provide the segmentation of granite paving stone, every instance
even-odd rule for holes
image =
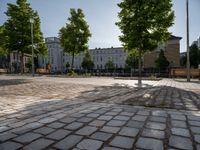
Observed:
[[[128,149],[131,149],[133,146],[134,140],[135,139],[126,137],[120,136],[116,136],[110,143],[110,145],[117,147]]]
[[[82,128],[77,131],[76,134],[82,135],[86,135],[84,136],[89,135],[90,135],[98,129],[95,127],[90,126],[86,126]]]
[[[77,122],[72,122],[72,123],[68,125],[65,127],[64,126],[65,129],[74,130],[78,129],[84,125],[83,123]]]
[[[103,144],[103,142],[96,140],[89,139],[85,139],[81,141],[77,146],[77,148],[81,149],[90,150],[98,150]]]
[[[165,130],[166,126],[166,124],[155,122],[147,122],[146,127],[148,128],[160,130]]]
[[[101,132],[95,132],[91,137],[91,138],[103,141],[107,141],[112,135],[113,134]]]
[[[112,119],[113,117],[114,116],[103,115],[97,118],[100,120],[106,120],[107,121]]]
[[[57,122],[52,123],[47,125],[48,127],[57,129],[62,127],[66,125],[63,123]]]
[[[34,132],[39,133],[45,135],[46,135],[54,131],[56,129],[54,129],[47,127],[41,127],[41,128],[34,130]]]
[[[2,143],[0,143],[0,149],[3,150],[16,150],[22,147],[23,145],[15,142],[9,141],[8,142]]]
[[[36,150],[39,150],[44,149],[53,143],[54,141],[47,139],[41,138],[43,139],[39,139],[31,143],[23,148],[25,150],[34,150],[32,149]]]
[[[13,138],[17,136],[16,134],[10,133],[3,133],[1,134],[0,135],[0,142],[4,142],[5,141]]]
[[[144,122],[142,122],[130,120],[127,124],[128,127],[141,128],[144,126]]]
[[[121,150],[123,149],[112,147],[105,147],[101,150]]]
[[[69,136],[60,141],[54,145],[54,147],[60,149],[64,150],[69,149],[73,147],[79,142],[80,142],[83,137],[82,136],[74,135],[69,135]]]
[[[187,118],[183,115],[181,115],[171,114],[171,118],[175,120],[180,120],[185,121],[186,119]]]
[[[171,130],[172,134],[180,136],[189,137],[190,137],[190,134],[188,129],[180,128],[172,128]]]
[[[95,120],[91,122],[90,121],[89,125],[97,127],[99,127],[103,126],[106,122],[107,121],[99,120]]]
[[[138,121],[142,121],[141,122],[146,120],[147,118],[147,116],[137,115],[136,115],[132,117],[132,120]]]
[[[28,143],[34,140],[39,138],[40,136],[41,138],[41,135],[36,133],[32,133],[31,132],[27,133],[23,135],[17,137],[12,140],[22,143]]]
[[[120,130],[119,135],[129,136],[132,137],[136,137],[139,131],[140,130],[136,128],[124,127]]]
[[[200,144],[200,135],[194,135],[194,138],[196,142]]]
[[[165,132],[163,131],[151,129],[147,129],[145,128],[142,132],[142,136],[145,137],[150,137],[160,139],[164,139],[165,137]]]
[[[188,138],[186,138],[178,136],[171,136],[169,139],[169,145],[176,148],[181,149],[188,150],[192,150],[193,149],[191,140]]]
[[[141,139],[140,137],[136,143],[136,147],[143,149],[159,150],[164,150],[163,143],[161,140],[159,140],[148,138],[141,137]]]
[[[185,121],[181,121],[171,120],[171,125],[174,127],[187,128],[186,122]]]
[[[125,125],[126,121],[116,120],[111,120],[105,125],[112,126],[121,126]]]
[[[116,133],[121,129],[118,127],[114,127],[108,126],[104,126],[101,130],[101,131],[111,133]]]
[[[71,133],[71,131],[66,130],[62,129],[58,129],[60,130],[57,130],[54,132],[46,136],[48,138],[52,139],[59,140],[67,136],[67,135]]]

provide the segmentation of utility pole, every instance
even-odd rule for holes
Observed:
[[[189,11],[188,4],[189,6],[188,1],[189,0],[186,0],[186,21],[187,19],[186,23],[187,22],[186,24],[187,28],[186,26],[187,30],[187,82],[190,82],[190,58],[189,54],[190,56],[189,51]]]
[[[32,75],[34,78],[34,51],[33,38],[33,26],[34,22],[33,18],[30,18],[31,28],[31,36],[32,50]]]

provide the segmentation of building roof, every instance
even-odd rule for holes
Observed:
[[[177,39],[181,40],[182,38],[183,37],[173,36],[175,35],[170,35],[169,40],[173,40]]]

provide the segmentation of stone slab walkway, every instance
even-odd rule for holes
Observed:
[[[9,81],[6,76],[0,79],[0,149],[1,150],[16,150],[20,149],[29,150],[45,149],[50,150],[96,150],[100,149],[105,150],[137,150],[142,149],[165,150],[183,149],[184,150],[200,150],[200,112],[198,107],[200,87],[199,83],[192,83],[188,84],[171,80],[163,80],[158,82],[154,82],[142,90],[132,87],[104,85],[92,84],[65,83],[55,82],[38,82],[37,78],[33,80],[27,79],[17,84],[19,80],[14,79],[10,82],[1,81],[5,80]],[[167,109],[157,105],[159,96],[167,102],[171,101],[177,104],[179,100],[185,106],[176,108],[175,105],[168,105],[174,109]],[[145,97],[148,95],[157,95],[151,92],[160,92],[155,98],[151,97],[154,102],[154,107],[147,106],[140,102],[140,106],[136,105],[143,98],[145,102],[152,100]],[[36,96],[37,90],[40,94]],[[190,103],[191,107],[186,108]],[[23,94],[18,93],[23,90]],[[50,95],[52,98],[45,97]],[[30,87],[34,88],[31,91]]]

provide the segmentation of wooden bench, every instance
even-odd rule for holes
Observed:
[[[47,69],[39,68],[40,69],[36,69],[36,73],[41,74],[49,74],[51,72]]]
[[[174,77],[172,78],[177,77],[187,77],[187,69],[171,69],[170,73],[170,77]],[[200,69],[190,69],[190,76],[194,78],[196,78],[200,77]]]

